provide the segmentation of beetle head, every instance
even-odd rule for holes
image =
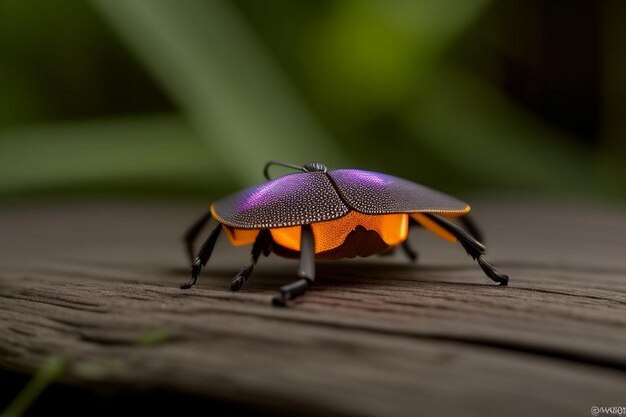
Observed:
[[[327,168],[323,164],[316,162],[310,162],[302,166],[302,167],[305,172],[327,172]]]

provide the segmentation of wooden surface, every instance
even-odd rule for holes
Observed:
[[[510,276],[509,288],[495,287],[461,249],[419,231],[412,237],[421,255],[417,265],[408,265],[403,256],[324,263],[318,266],[319,281],[302,300],[288,309],[272,308],[270,300],[279,286],[294,279],[297,263],[279,258],[263,258],[244,292],[230,293],[230,279],[247,258],[249,248],[233,249],[219,243],[210,264],[194,289],[182,292],[177,285],[188,277],[188,266],[179,239],[186,226],[203,211],[202,205],[141,204],[76,204],[4,206],[0,212],[0,370],[31,373],[50,355],[62,355],[69,364],[61,380],[75,385],[162,389],[286,415],[341,415],[398,416],[406,415],[473,416],[589,415],[592,405],[626,405],[626,212],[588,207],[573,209],[558,205],[482,202],[473,207],[488,239],[489,259]]]

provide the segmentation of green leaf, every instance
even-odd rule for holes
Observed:
[[[301,51],[301,60],[310,63],[302,68],[314,85],[311,90],[323,103],[324,108],[332,114],[340,114],[342,119],[337,124],[356,123],[366,123],[390,112],[394,112],[424,86],[428,84],[430,74],[436,70],[441,56],[450,46],[484,10],[492,0],[453,0],[431,1],[407,0],[343,0],[329,3],[319,18],[314,20]]]
[[[103,121],[79,122],[6,130],[0,132],[0,197],[35,194],[40,191],[96,189],[105,194],[115,194],[115,189],[123,189],[131,184],[139,196],[141,190],[153,188],[171,192],[179,188],[203,190],[230,185],[228,179],[217,175],[222,166],[219,159],[212,156],[182,120],[175,116],[153,116],[133,119],[122,119]]]
[[[336,166],[343,160],[337,148],[308,111],[296,92],[238,14],[230,2],[218,0],[209,1],[189,0],[181,3],[161,0],[147,2],[119,0],[92,0],[97,8],[180,107],[184,114],[205,140],[212,152],[230,168],[230,173],[243,182],[258,181],[258,171],[265,161],[271,159],[282,159],[296,163],[317,160]]]

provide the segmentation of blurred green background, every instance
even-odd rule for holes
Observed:
[[[388,172],[461,195],[482,192],[515,195],[624,201],[626,194],[626,3],[622,0],[586,1],[527,0],[407,0],[267,1],[183,0],[179,1],[75,0],[1,0],[0,5],[0,200],[82,197],[182,197],[206,200],[262,180],[262,164],[272,158],[299,164],[316,160],[331,167],[352,166]]]

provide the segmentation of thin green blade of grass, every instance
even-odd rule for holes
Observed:
[[[218,160],[214,160],[195,134],[179,116],[164,115],[144,117],[46,125],[0,131],[0,198],[15,196],[36,195],[41,192],[80,189],[95,189],[108,195],[115,195],[117,190],[136,183],[134,189],[139,196],[143,190],[156,187],[165,193],[181,189],[206,191],[216,187],[228,186],[228,179],[218,176],[221,166]]]
[[[138,345],[148,347],[157,346],[169,341],[173,339],[174,335],[170,330],[164,329],[149,329],[139,334],[136,341]]]
[[[217,159],[227,161],[233,175],[243,182],[258,180],[258,169],[268,159],[283,159],[295,162],[320,160],[332,165],[340,164],[343,160],[338,149],[309,112],[299,96],[230,2],[218,0],[207,2],[196,0],[177,2],[158,0],[148,2],[117,0],[92,0],[96,7],[179,106],[204,139]]]
[[[47,359],[38,371],[19,394],[17,395],[0,416],[3,417],[21,417],[27,410],[37,399],[47,387],[51,384],[60,376],[64,369],[65,363],[62,358],[55,356]]]

